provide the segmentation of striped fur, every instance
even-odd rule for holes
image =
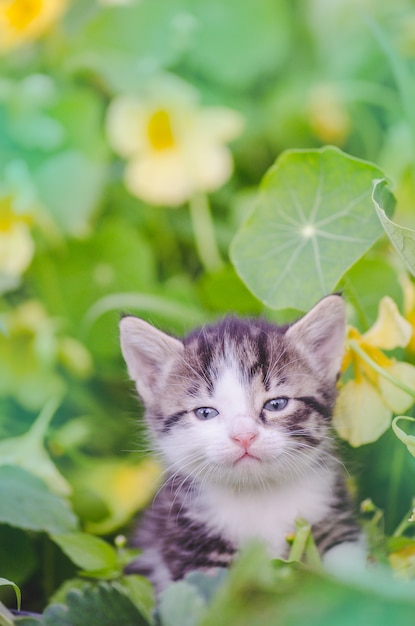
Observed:
[[[166,479],[132,537],[132,543],[143,549],[143,553],[129,570],[146,574],[160,591],[169,581],[179,579],[193,569],[209,570],[229,565],[235,553],[246,542],[254,538],[265,541],[271,557],[284,557],[287,553],[286,536],[294,531],[296,517],[304,517],[312,525],[317,544],[322,554],[345,542],[358,542],[359,534],[339,463],[335,457],[330,422],[336,396],[336,384],[343,351],[345,323],[344,304],[341,297],[334,295],[321,300],[308,314],[292,325],[280,327],[261,320],[244,320],[229,316],[217,324],[194,331],[183,340],[168,336],[137,318],[129,316],[121,321],[121,346],[130,374],[145,405],[147,422],[156,451],[160,454],[166,467]]]

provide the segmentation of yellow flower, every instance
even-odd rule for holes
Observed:
[[[44,34],[59,18],[66,7],[67,0],[0,0],[0,53],[3,53],[28,42],[35,40]]]
[[[83,471],[73,476],[73,483],[77,492],[86,494],[88,504],[97,500],[102,502],[106,511],[105,518],[94,521],[90,520],[86,524],[88,532],[103,534],[111,532],[123,525],[139,510],[146,506],[153,495],[160,481],[161,473],[161,467],[152,459],[144,460],[138,464],[133,464],[127,460],[119,459],[108,459],[95,464],[91,463],[87,472]]]
[[[34,252],[34,244],[30,232],[29,225],[31,221],[30,214],[27,213],[21,214],[16,213],[12,207],[10,198],[0,198],[0,292],[4,288],[12,288],[16,286],[19,278],[31,262]]]
[[[394,302],[387,296],[380,301],[378,317],[373,326],[362,336],[355,328],[349,327],[347,335],[347,348],[343,364],[343,371],[351,365],[354,371],[354,378],[342,385],[336,405],[333,422],[340,436],[345,439],[353,446],[359,446],[377,440],[391,424],[392,415],[407,410],[414,402],[414,397],[403,389],[415,389],[415,367],[409,363],[399,362],[385,355],[382,351],[406,346],[411,337],[412,331],[410,324],[400,314]],[[397,381],[398,385],[394,384],[393,380]]]
[[[153,84],[142,97],[124,96],[116,98],[110,106],[107,125],[109,140],[113,148],[128,161],[125,173],[125,183],[131,193],[151,204],[174,206],[182,204],[197,193],[215,190],[225,183],[231,174],[233,166],[231,154],[225,143],[233,139],[241,132],[243,124],[241,114],[223,107],[211,107],[201,108],[197,103],[197,97],[189,86],[171,77],[162,80]]]
[[[415,542],[410,542],[410,544],[408,539],[408,543],[399,549],[391,553],[388,558],[391,566],[396,576],[401,579],[413,579],[415,576]]]
[[[404,315],[407,321],[411,324],[412,330],[412,334],[410,340],[406,346],[406,350],[414,354],[415,352],[415,285],[406,273],[400,276],[400,282],[403,290],[404,298]]]

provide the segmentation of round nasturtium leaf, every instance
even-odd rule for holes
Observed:
[[[255,208],[236,235],[231,246],[231,257],[237,271],[252,292],[269,307],[277,309],[290,308],[306,311],[320,298],[333,291],[343,275],[374,243],[383,231],[373,206],[371,197],[374,180],[383,178],[383,173],[373,164],[351,157],[334,147],[326,147],[321,149],[285,151],[263,178]]]

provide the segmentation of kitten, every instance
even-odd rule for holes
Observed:
[[[120,324],[122,350],[129,372],[145,405],[147,422],[156,448],[162,455],[167,469],[167,479],[145,514],[133,539],[133,544],[144,550],[129,569],[147,576],[159,590],[195,569],[208,570],[229,565],[239,547],[251,539],[264,540],[271,558],[286,557],[288,552],[286,537],[294,531],[296,517],[305,518],[312,526],[314,538],[321,554],[334,553],[340,545],[348,550],[359,542],[359,533],[339,462],[334,457],[330,426],[344,344],[345,328],[345,306],[340,295],[332,295],[323,299],[305,316],[291,325],[280,327],[262,320],[244,320],[229,316],[217,324],[194,331],[183,340],[171,337],[132,315],[124,317]]]

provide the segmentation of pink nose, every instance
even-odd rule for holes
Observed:
[[[239,445],[244,449],[247,450],[253,442],[257,437],[257,434],[253,432],[245,432],[243,433],[239,433],[232,436],[232,439]]]

